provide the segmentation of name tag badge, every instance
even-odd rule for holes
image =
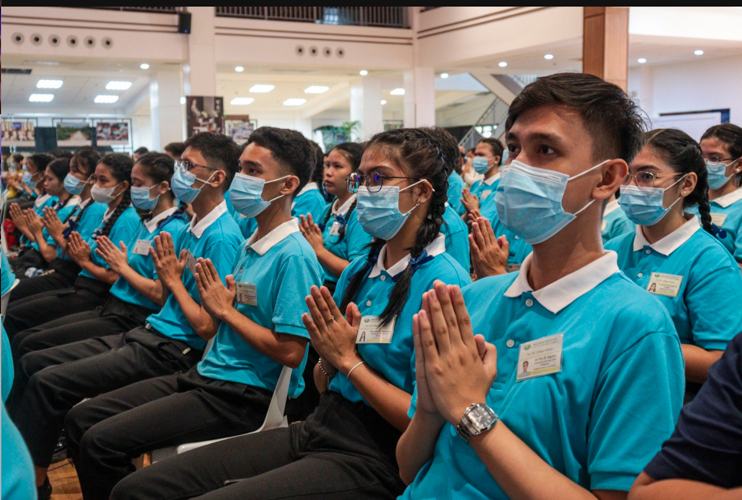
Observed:
[[[391,343],[395,324],[395,319],[385,326],[381,327],[381,318],[377,316],[364,316],[361,321],[361,325],[358,332],[356,342],[358,344],[387,344]]]
[[[670,297],[677,297],[679,291],[683,280],[683,276],[652,272],[651,274],[649,282],[646,289],[649,293]]]
[[[719,213],[711,213],[711,215],[712,223],[718,226],[718,227],[722,227],[728,215],[729,214]]]
[[[196,272],[196,260],[192,253],[188,250],[187,249],[186,258],[186,265],[193,276],[195,276]]]
[[[506,269],[506,270],[508,273],[515,272],[519,271],[521,267],[521,264],[507,264]]]
[[[562,366],[563,334],[558,334],[521,344],[520,349],[516,374],[516,381],[521,381],[545,375],[561,372]]]
[[[481,193],[481,199],[483,200],[485,199],[491,194],[492,190],[486,190]]]
[[[153,243],[149,240],[145,240],[139,239],[136,242],[133,253],[137,255],[142,255],[144,256],[149,255],[149,251]]]
[[[257,285],[249,283],[237,283],[236,285],[237,303],[244,304],[254,306],[258,306],[257,297]]]
[[[340,231],[341,225],[339,222],[334,222],[331,227],[330,232],[329,234],[333,236],[338,236],[340,235]]]

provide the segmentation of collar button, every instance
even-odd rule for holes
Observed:
[[[525,303],[527,307],[532,307],[534,302],[533,301],[533,300],[529,298],[529,299],[526,300]]]

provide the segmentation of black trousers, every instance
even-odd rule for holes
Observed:
[[[31,246],[26,246],[13,259],[9,260],[10,266],[16,277],[22,281],[28,278],[24,275],[28,269],[32,267],[44,270],[48,267],[49,263],[44,258],[42,254]]]
[[[57,264],[70,269],[71,275],[57,271],[41,276],[37,276],[32,278],[22,279],[11,294],[9,305],[23,300],[31,296],[47,292],[69,288],[73,286],[80,269],[76,264],[56,258],[50,265],[50,267],[54,266],[57,259],[64,264]]]
[[[113,489],[111,500],[140,500],[197,498],[207,500],[265,500],[309,498],[339,500],[394,499],[404,491],[405,486],[399,477],[394,452],[400,434],[372,409],[361,403],[351,403],[338,394],[326,392],[322,394],[318,409],[304,422],[279,429],[224,441],[194,450],[147,467],[124,479]],[[224,482],[236,479],[244,479],[225,487]]]
[[[11,300],[8,306],[4,323],[5,330],[11,340],[20,332],[66,316],[72,314],[94,310],[98,307],[104,305],[110,296],[109,292],[110,286],[99,281],[87,278],[78,277],[75,287],[41,293],[17,300],[13,300],[15,291],[11,292]],[[84,283],[84,287],[79,286]]]
[[[69,315],[21,332],[15,335],[11,343],[11,349],[13,354],[14,366],[18,366],[22,356],[30,352],[55,347],[96,337],[100,337],[124,333],[137,327],[143,327],[148,316],[156,312],[148,308],[124,302],[112,295],[105,306],[89,311]]]
[[[75,407],[68,413],[65,423],[68,439],[68,450],[75,463],[84,498],[88,500],[107,500],[114,486],[123,478],[134,472],[131,460],[145,452],[186,443],[232,436],[256,430],[263,422],[272,396],[271,392],[242,384],[202,377],[194,366],[188,373],[149,379],[97,397]]]
[[[24,438],[36,466],[47,467],[50,463],[65,417],[70,409],[85,398],[90,398],[143,380],[186,371],[199,361],[203,353],[191,348],[182,342],[170,339],[152,330],[137,328],[124,334],[96,338],[27,354],[22,358],[20,375],[27,381],[27,387],[18,406],[9,408],[10,414]]]

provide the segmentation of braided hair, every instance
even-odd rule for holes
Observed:
[[[702,136],[701,141],[711,138],[716,138],[727,146],[730,156],[737,161],[741,161],[742,155],[742,127],[732,124],[727,123],[710,127]],[[742,187],[742,173],[736,175],[735,183],[737,187]]]
[[[350,142],[337,144],[331,151],[336,150],[349,162],[352,172],[356,172],[360,165],[362,159],[364,148],[361,144]],[[344,217],[345,220],[348,221],[356,206],[356,201],[354,200]],[[338,236],[339,236],[338,242],[342,241],[345,238],[347,223],[340,228]],[[326,226],[332,214],[332,210],[328,210],[326,216],[322,222],[323,226]],[[334,198],[331,203],[335,202]]]
[[[427,213],[417,230],[414,244],[410,253],[413,260],[420,258],[426,247],[434,241],[439,234],[446,208],[448,176],[455,166],[459,156],[458,145],[451,135],[439,128],[417,128],[413,129],[396,129],[377,134],[367,144],[367,149],[384,154],[407,172],[409,177],[428,180],[434,189]],[[389,302],[380,317],[382,325],[387,325],[402,312],[408,298],[415,266],[409,265],[396,279],[396,283],[389,297]],[[348,304],[353,301],[363,281],[378,258],[379,252],[386,242],[376,238],[371,245],[366,266],[352,276],[344,294],[341,304],[341,310],[345,310]]]
[[[683,175],[693,173],[697,174],[698,181],[692,193],[683,200],[683,209],[698,205],[698,210],[703,228],[708,232],[713,234],[712,222],[708,194],[709,188],[707,171],[702,151],[699,144],[686,133],[677,129],[657,129],[645,133],[645,147],[649,147],[665,160],[675,172]]]
[[[108,236],[113,227],[120,216],[131,204],[130,186],[131,184],[131,172],[133,165],[133,161],[129,156],[118,153],[111,153],[104,156],[99,162],[107,167],[112,177],[120,183],[126,181],[129,185],[123,195],[122,199],[116,207],[113,213],[105,223],[98,236]]]

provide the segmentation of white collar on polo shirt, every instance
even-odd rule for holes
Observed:
[[[668,256],[687,241],[701,228],[697,218],[694,214],[687,222],[671,233],[653,244],[650,244],[644,236],[641,226],[636,225],[636,230],[633,248],[634,252],[639,251],[648,246],[657,252],[663,255]]]
[[[491,186],[496,180],[500,179],[501,173],[499,170],[497,173],[488,179],[483,179],[483,183],[489,186]]]
[[[617,262],[617,254],[609,250],[607,253],[589,264],[567,275],[537,291],[533,291],[528,282],[527,276],[532,262],[532,253],[526,257],[515,280],[504,294],[506,297],[515,298],[529,291],[533,292],[533,297],[550,312],[557,313],[613,275],[620,272]]]
[[[195,216],[191,221],[188,231],[192,233],[196,238],[200,238],[206,229],[217,220],[220,216],[228,211],[226,201],[223,201],[204,217],[195,224],[196,218]]]
[[[343,205],[337,208],[338,199],[334,201],[332,207],[332,215],[338,215],[345,216],[349,210],[351,205],[356,199],[356,194],[353,194]]]
[[[178,207],[173,207],[164,211],[155,217],[148,221],[144,223],[145,227],[149,233],[153,233],[157,228],[159,223],[174,213],[175,213]]]
[[[256,230],[247,241],[247,245],[253,250],[261,256],[268,252],[271,248],[292,234],[300,231],[299,226],[299,222],[297,218],[293,218],[276,227],[264,237],[259,240],[257,240],[258,231]]]
[[[742,199],[742,188],[738,188],[738,189],[732,192],[711,201],[710,202],[718,205],[723,208],[726,208],[732,204]]]
[[[380,252],[377,261],[368,277],[369,278],[377,278],[381,273],[381,271],[386,271],[389,275],[393,277],[404,271],[407,267],[411,259],[411,254],[408,254],[388,269],[385,269],[384,263],[387,245],[385,243]],[[445,235],[439,232],[438,236],[423,250],[430,256],[434,257],[443,253],[446,251],[445,240]]]
[[[606,205],[603,215],[604,218],[608,216],[608,215],[616,210],[620,207],[618,202],[617,200],[613,200]]]

